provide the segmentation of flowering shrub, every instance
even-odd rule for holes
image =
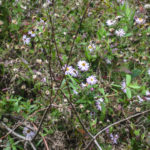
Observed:
[[[101,1],[97,0],[93,1],[81,0],[76,1],[48,0],[43,1],[23,0],[13,0],[10,2],[7,0],[0,0],[0,67],[0,132],[0,146],[4,149],[61,149],[96,149],[109,150],[114,149],[118,150],[133,149],[150,149],[150,136],[149,132],[150,114],[150,88],[149,79],[150,71],[149,58],[150,42],[150,19],[149,15],[150,9],[148,1],[143,1],[111,0]]]

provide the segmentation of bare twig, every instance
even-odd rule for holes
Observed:
[[[46,138],[41,135],[42,138],[44,142],[46,149],[49,150],[49,148],[46,140],[44,139]],[[38,129],[34,123],[32,123],[36,130],[38,130]]]
[[[68,101],[69,103],[73,109],[80,123],[83,128],[88,134],[88,136],[89,134],[92,139],[93,137],[93,135],[87,130],[79,116],[79,115],[76,110],[76,109],[72,103],[71,100],[72,99],[71,96],[70,88],[68,84],[68,83],[67,79],[66,82],[69,94],[69,100],[60,88],[60,90],[61,92]],[[81,25],[88,9],[89,5],[91,1],[90,1],[87,5],[86,9],[81,19],[79,27],[77,31],[71,47],[70,53],[68,58],[67,63],[65,70],[66,70],[66,69],[71,58],[72,51],[74,47],[75,41],[79,32]],[[54,44],[56,49],[57,55],[60,65],[60,66],[62,70],[62,64],[59,53],[55,37],[55,31],[54,24],[53,24],[51,16],[50,17],[50,21],[52,28],[51,26],[52,30],[52,35],[54,36],[52,36]],[[95,143],[99,149],[100,150],[102,150],[97,141],[98,140],[94,140]],[[65,72],[62,79],[63,81],[64,77],[66,80]],[[54,2],[53,5],[54,7]],[[60,85],[61,87],[61,84]],[[59,91],[59,88],[58,89]]]
[[[2,122],[0,123],[4,126],[7,131],[8,131],[13,135],[22,140],[29,142],[31,146],[33,149],[33,150],[37,150],[36,149],[34,145],[31,141],[32,140],[25,139],[27,138],[15,132],[6,125],[6,124]]]
[[[61,92],[68,101],[75,113],[82,127],[85,131],[86,133],[87,131],[87,133],[94,141],[94,142],[98,148],[99,150],[103,150],[102,149],[95,138],[94,137],[88,130],[84,125],[84,124],[80,118],[80,117],[77,111],[76,110],[76,109],[72,103],[71,100],[71,93],[69,94],[70,96],[70,98],[67,97],[61,89],[60,90]],[[70,92],[70,89],[68,89],[69,90]],[[69,86],[67,87],[69,88]]]
[[[65,78],[65,71],[62,79],[61,79],[59,87],[55,94],[55,96],[52,100],[52,95],[50,98],[50,103],[46,110],[45,111],[40,122],[40,124],[36,133],[32,140],[34,140],[38,134],[41,128],[45,118],[48,112],[51,108],[52,104],[58,93],[60,87],[64,78]],[[72,51],[74,47],[75,41],[79,32],[80,29],[83,21],[85,17],[87,11],[90,3],[92,1],[90,0],[90,1],[87,6],[85,11],[81,19],[80,24],[78,28],[74,39],[72,44],[70,52],[67,63],[68,64],[71,58]],[[52,29],[53,35],[55,35],[54,32],[54,26]],[[57,53],[59,60],[60,61],[61,61],[59,55],[59,53]],[[55,48],[57,45],[55,40],[55,42]],[[53,4],[54,6],[54,2],[53,0]],[[51,75],[51,70],[50,73]],[[58,51],[58,48],[57,49]],[[60,63],[61,65],[61,62]]]
[[[5,123],[1,122],[1,123],[5,128],[5,129],[15,136],[19,138],[20,139],[27,141],[26,137],[23,136],[15,132],[6,125]]]
[[[16,130],[22,123],[21,121],[19,124],[12,129],[10,129],[12,130],[7,133],[7,134],[0,138],[0,140],[4,139],[5,138],[10,134],[11,134],[12,131]]]
[[[90,4],[92,0],[90,0],[87,4],[86,8],[82,17],[80,21],[80,23],[75,35],[74,39],[72,43],[72,44],[69,55],[67,62],[67,66],[71,58],[72,53],[75,43],[75,41],[77,37],[81,27],[83,21],[85,17],[88,10]]]
[[[29,142],[30,144],[33,149],[33,150],[37,150],[36,149],[34,145],[30,140]]]
[[[140,113],[135,114],[124,119],[118,121],[112,124],[111,124],[98,132],[94,137],[95,138],[91,140],[85,149],[88,149],[91,144],[93,141],[95,139],[103,132],[110,128],[111,127],[126,121],[138,116],[145,114],[149,112],[150,112],[150,110],[145,110],[147,111],[144,111]]]

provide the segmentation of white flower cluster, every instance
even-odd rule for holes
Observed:
[[[65,69],[65,75],[70,75],[74,77],[77,77],[78,75],[78,71],[76,70],[71,66],[66,66],[66,64],[63,68],[64,71]]]
[[[78,75],[78,71],[71,66],[66,66],[66,64],[63,68],[64,72],[65,70],[65,75],[70,75],[74,77],[77,77]],[[79,60],[81,61],[78,61],[77,65],[79,69],[79,70],[84,72],[89,70],[89,63],[84,60]],[[82,83],[81,86],[83,88],[89,85],[93,85],[97,83],[98,81],[96,78],[96,76],[92,75],[90,76],[86,79],[86,82],[88,83]]]
[[[114,18],[116,19],[108,19],[106,22],[107,26],[112,26],[116,24],[118,19],[122,18],[122,16],[118,16],[116,17]],[[119,29],[115,31],[116,36],[121,37],[123,37],[125,35],[125,31],[123,29]]]

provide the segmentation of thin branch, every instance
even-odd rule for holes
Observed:
[[[46,139],[45,141],[45,137],[41,135],[42,138],[44,142],[46,149],[49,150],[49,149]],[[38,130],[38,129],[34,123],[31,124],[35,127],[36,130]]]
[[[5,123],[1,122],[1,123],[5,128],[5,129],[15,136],[19,138],[20,139],[27,141],[30,141],[26,139],[27,138],[15,132],[6,125]]]
[[[33,150],[37,150],[36,149],[34,145],[30,140],[29,142],[30,144],[33,149]]]
[[[77,111],[76,110],[76,109],[72,103],[71,100],[71,93],[69,93],[70,97],[70,98],[67,97],[61,89],[60,90],[61,92],[68,101],[75,113],[82,127],[85,131],[86,133],[87,131],[87,134],[93,139],[92,142],[94,139],[94,142],[98,148],[99,150],[103,150],[102,149],[95,138],[94,137],[88,130],[84,125],[84,124],[81,119]],[[67,83],[68,90],[70,91],[70,89]]]
[[[57,90],[54,98],[52,99],[50,96],[50,103],[48,107],[45,111],[40,122],[40,124],[36,133],[32,140],[34,140],[38,134],[41,128],[45,118],[48,112],[51,108],[51,106],[58,93],[60,87],[65,76],[65,72],[64,71],[64,75],[60,83],[58,90]],[[92,0],[90,0],[90,1],[87,6],[85,11],[81,19],[80,24],[78,28],[74,39],[72,44],[70,52],[67,63],[68,64],[71,58],[70,58],[72,53],[73,47],[74,49],[74,44],[80,29],[85,16],[87,11],[89,7],[89,5]],[[59,53],[57,53],[57,54],[59,58]],[[57,45],[55,42],[55,47]],[[53,3],[54,5],[54,0]],[[53,27],[52,29],[54,29]],[[59,60],[60,62],[60,59]]]
[[[1,123],[5,128],[6,130],[10,132],[10,133],[18,138],[23,140],[29,142],[31,146],[33,149],[33,150],[37,150],[36,149],[34,145],[31,141],[32,140],[25,139],[27,138],[15,132],[6,125],[5,123],[1,122]]]
[[[75,43],[75,41],[77,37],[81,27],[83,21],[85,17],[88,10],[90,4],[92,0],[91,0],[87,3],[86,8],[82,17],[78,28],[76,32],[75,37],[72,43],[72,44],[69,55],[67,62],[67,66],[68,65],[71,58],[72,53]]]
[[[94,137],[95,138],[91,140],[85,149],[88,149],[91,144],[93,141],[95,139],[103,132],[110,128],[111,127],[121,123],[129,120],[136,117],[147,113],[150,112],[150,110],[146,110],[146,111],[139,113],[135,114],[124,119],[118,121],[114,123],[109,125],[103,129],[98,132]]]
[[[7,133],[7,134],[0,138],[0,140],[4,139],[5,138],[10,134],[11,134],[11,132],[15,130],[23,123],[20,123],[12,129],[10,129],[12,130]]]

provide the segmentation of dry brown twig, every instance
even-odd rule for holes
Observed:
[[[74,106],[71,101],[71,94],[69,86],[67,80],[66,80],[67,88],[68,86],[69,95],[69,99],[67,98],[63,92],[64,91],[61,91],[63,94],[67,99],[69,103],[73,109],[80,123],[83,128],[93,140],[93,135],[87,130],[79,116],[77,112],[75,107]],[[85,17],[87,11],[89,7],[89,5],[91,1],[91,0],[90,1],[87,5],[86,9],[81,19],[77,32],[76,31],[75,37],[72,44],[69,55],[67,62],[67,64],[65,70],[66,70],[67,67],[71,58],[72,52],[74,47],[75,41],[79,32],[81,25]],[[55,38],[55,31],[54,24],[52,20],[51,15],[49,19],[50,19],[50,20],[52,32],[52,37],[53,41],[52,41],[54,44],[56,49],[57,55],[61,69],[62,69],[62,64],[59,53],[57,45]],[[44,114],[40,123],[40,125],[34,138],[33,139],[36,137],[39,132],[42,125],[45,117],[48,111],[51,107],[51,104],[50,104],[44,113]],[[65,74],[65,71],[64,73],[64,74],[59,86],[59,87],[56,93],[60,90],[61,82],[62,84],[63,79],[66,79]],[[97,140],[94,139],[94,142],[97,146],[99,150],[102,150],[100,146],[97,141]],[[54,6],[54,0],[53,2],[53,8]]]
[[[56,99],[58,92],[63,80],[65,77],[65,71],[62,79],[61,79],[59,87],[55,94],[54,98],[52,100],[52,95],[50,98],[50,103],[46,110],[45,111],[40,122],[40,124],[36,133],[32,140],[34,140],[38,134],[41,128],[45,118],[48,112],[51,108],[52,104],[54,100],[55,99]],[[72,44],[70,51],[70,52],[67,63],[66,68],[71,58],[72,51],[74,47],[75,41],[79,32],[81,25],[84,19],[90,3],[92,1],[90,0],[90,2],[88,2],[86,9],[81,19],[80,24],[75,35],[75,37]],[[51,63],[49,63],[50,65],[50,75],[52,73],[51,70]],[[57,52],[58,58],[59,59],[60,59],[59,56],[59,52]],[[53,35],[55,35],[54,32],[55,31],[52,31]],[[54,0],[53,2],[53,7],[54,5]],[[57,45],[55,42],[55,47]],[[54,38],[51,39],[56,40]],[[54,30],[54,28],[51,29]],[[56,50],[58,50],[57,47]]]
[[[94,137],[95,140],[101,133],[105,131],[111,127],[126,121],[138,116],[143,115],[141,114],[145,114],[149,112],[150,112],[150,110],[145,110],[147,111],[143,111],[143,112],[132,115],[124,119],[118,121],[112,124],[111,124],[98,132]],[[93,138],[89,143],[85,149],[88,149],[91,144],[92,144],[93,140]]]
[[[46,140],[44,136],[43,138],[42,134],[41,136],[44,142],[45,146],[47,150],[51,150],[49,148]],[[37,131],[38,129],[35,124],[32,123],[32,124]]]
[[[13,135],[18,138],[29,143],[31,146],[33,150],[37,150],[36,149],[34,145],[31,140],[25,139],[27,138],[17,133],[8,127],[5,123],[1,122],[2,126]]]
[[[67,97],[61,89],[60,90],[63,95],[68,101],[68,102],[71,106],[75,113],[82,127],[85,131],[94,141],[94,142],[99,150],[102,150],[101,146],[99,145],[96,139],[94,139],[94,137],[88,130],[85,126],[81,119],[80,118],[80,117],[77,111],[76,110],[76,109],[72,103],[71,100],[71,94],[69,94],[70,96],[70,98]],[[69,87],[67,84],[68,88],[69,88]],[[69,89],[68,89],[69,91],[71,90]]]

